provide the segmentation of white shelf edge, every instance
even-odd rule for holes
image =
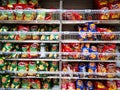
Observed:
[[[70,60],[66,59],[62,59],[63,62],[120,62],[120,60],[81,60],[77,59],[79,60],[73,59]]]

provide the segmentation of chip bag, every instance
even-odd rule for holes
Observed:
[[[117,88],[116,81],[110,80],[112,81],[107,81],[107,84],[108,90],[117,90]]]
[[[3,88],[9,88],[10,82],[10,76],[8,75],[2,75],[1,81],[2,87]]]
[[[24,89],[30,89],[30,79],[22,79],[22,81],[21,88]]]
[[[13,80],[11,86],[11,88],[17,89],[20,88],[20,83],[21,85],[20,79],[16,78],[14,79]]]

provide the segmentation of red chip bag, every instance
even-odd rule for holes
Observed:
[[[115,77],[116,69],[116,63],[108,63],[106,64],[107,74],[108,72],[107,77],[110,78],[114,78]]]
[[[107,81],[107,86],[108,90],[117,90],[117,88],[116,81],[110,80],[112,81]]]

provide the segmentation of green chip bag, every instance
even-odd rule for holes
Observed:
[[[30,83],[29,79],[23,79],[22,82],[22,86],[21,84],[22,89],[30,89],[30,85],[29,81]]]
[[[1,71],[4,66],[5,64],[4,58],[5,59],[4,57],[0,57],[0,69]]]
[[[29,0],[18,0],[18,4],[27,4],[27,1]]]
[[[16,78],[14,79],[13,80],[11,86],[11,88],[15,88],[16,89],[20,87],[20,79]]]
[[[17,0],[8,0],[8,4],[12,5],[17,3]]]
[[[2,81],[1,79],[2,83],[2,88],[8,88],[10,84],[10,76],[8,75],[2,75],[2,79],[1,77]]]

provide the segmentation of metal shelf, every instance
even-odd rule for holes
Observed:
[[[62,79],[75,79],[88,80],[120,80],[120,78],[85,78],[73,77],[62,77]]]
[[[28,78],[38,78],[36,79],[43,78],[48,78],[55,79],[59,79],[59,77],[57,76],[50,76],[42,77],[30,76],[23,77],[15,76],[10,77],[13,78],[22,78],[22,79],[26,78],[30,79]]]
[[[120,24],[120,20],[62,20],[62,24],[82,24],[90,22],[95,22],[97,24]]]
[[[12,59],[4,59],[7,61],[22,61],[20,60],[25,61],[59,61],[59,59],[42,59],[44,58],[40,59],[37,58],[35,59],[36,58],[32,59],[18,58],[14,58]]]
[[[58,20],[0,20],[0,23],[3,24],[60,24],[60,21]]]
[[[8,42],[13,43],[59,43],[59,41],[49,41],[51,40],[47,41],[35,40],[0,40],[0,42],[4,43]]]
[[[120,62],[120,60],[86,60],[74,59],[62,59],[63,62]]]
[[[61,73],[57,71],[56,72],[44,71],[24,71],[24,73],[33,73],[33,72],[37,74],[48,74],[48,75],[52,74],[56,74],[57,75]],[[4,72],[9,73],[15,73],[15,74],[19,73],[23,73],[23,71],[11,71],[7,70]]]
[[[63,40],[60,42],[65,43],[116,43],[120,44],[120,40],[116,40],[106,41],[97,41],[99,40],[95,41],[85,41],[73,40]]]

